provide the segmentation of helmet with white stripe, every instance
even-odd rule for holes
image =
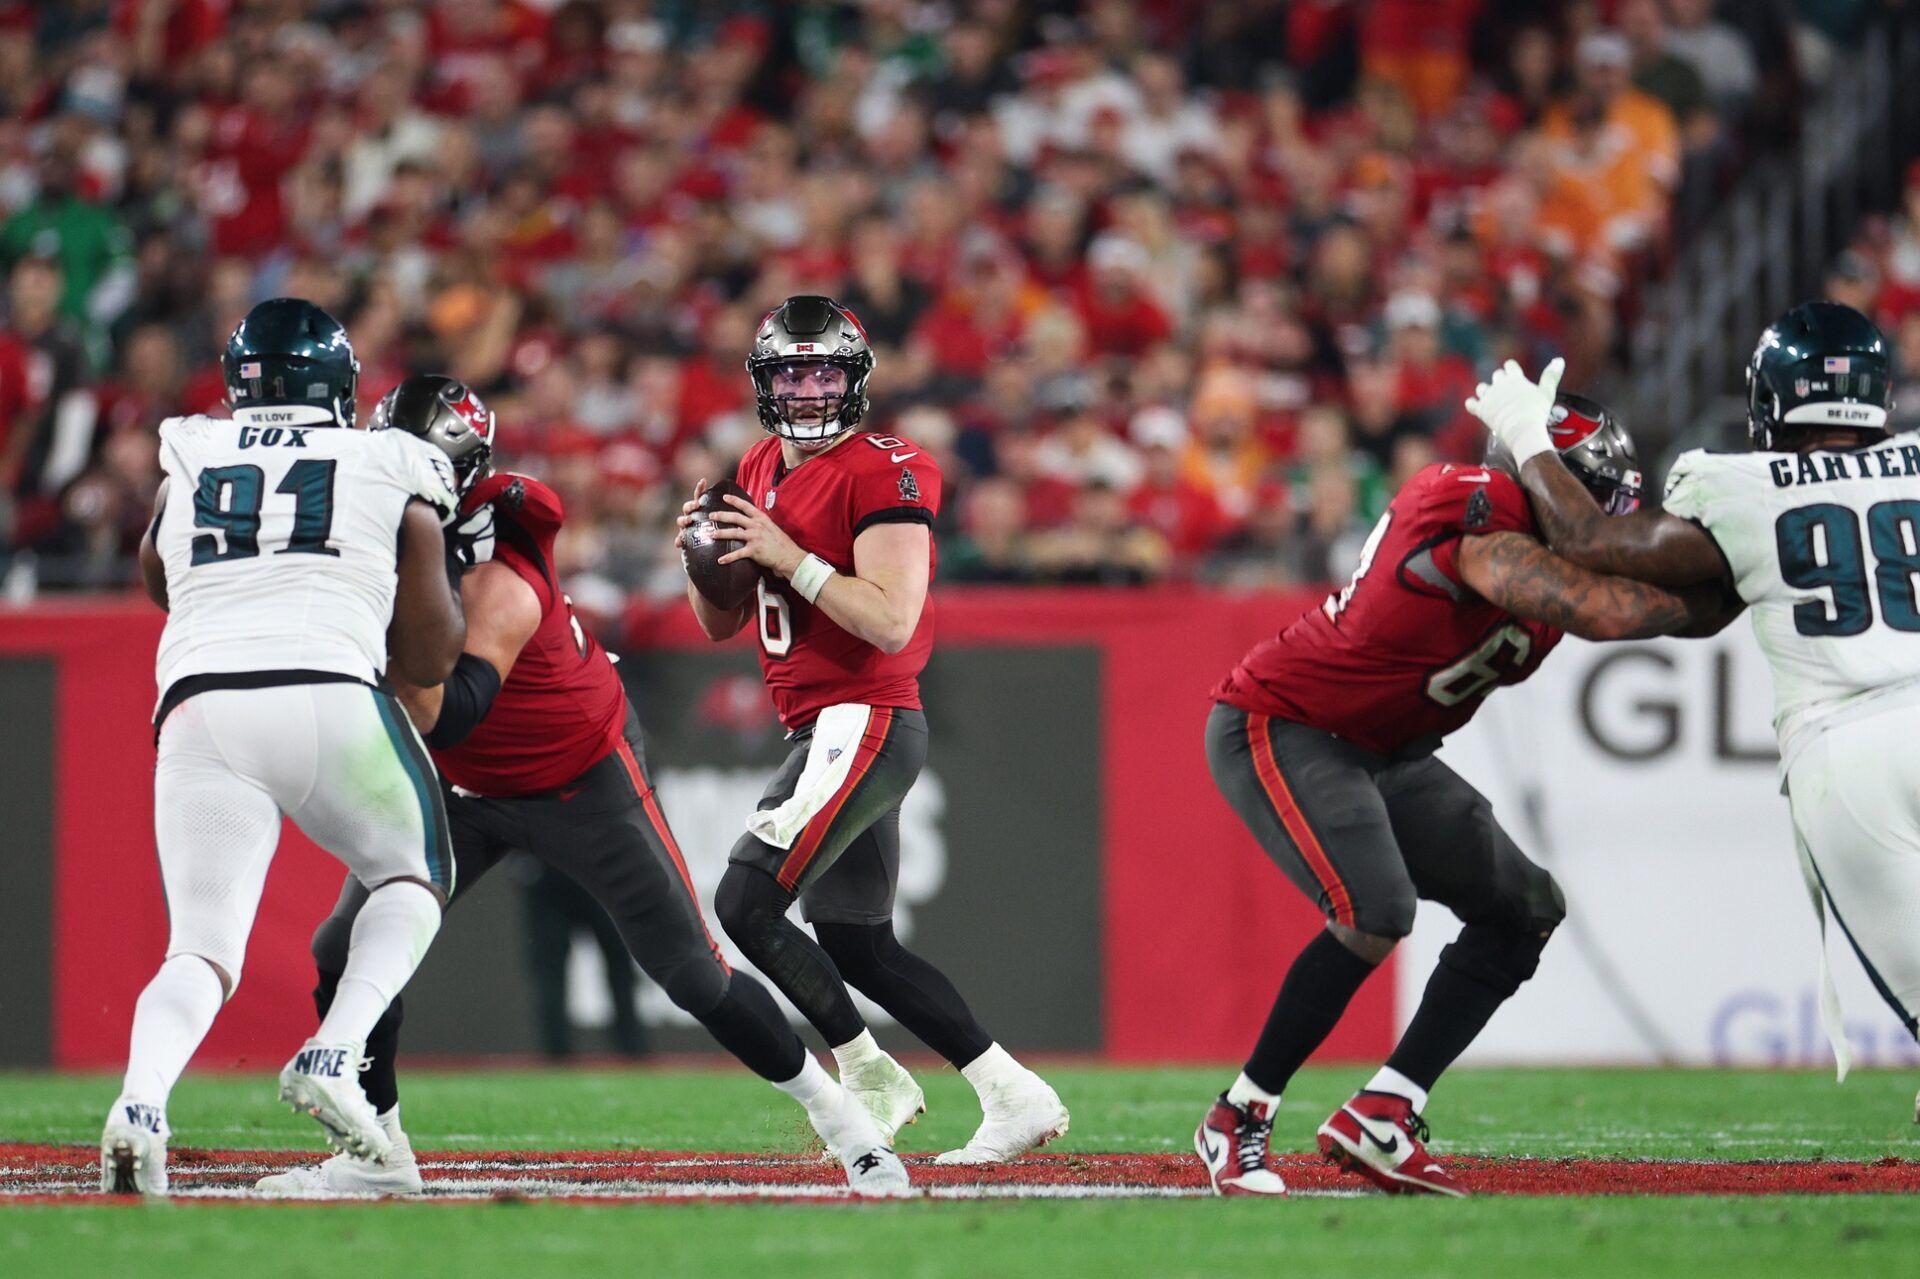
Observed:
[[[1839,303],[1820,301],[1800,304],[1781,316],[1762,334],[1748,366],[1748,424],[1753,447],[1762,450],[1789,450],[1804,436],[1826,430],[1847,430],[1859,433],[1866,444],[1885,437],[1892,400],[1889,351],[1883,334],[1866,315]]]

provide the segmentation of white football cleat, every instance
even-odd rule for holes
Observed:
[[[984,1121],[965,1147],[940,1154],[934,1162],[941,1165],[976,1165],[1010,1161],[1064,1134],[1069,1130],[1070,1114],[1051,1087],[1035,1073],[1020,1066],[1014,1074],[985,1086],[980,1090]]]
[[[292,1168],[259,1179],[255,1191],[270,1197],[323,1198],[342,1196],[413,1196],[423,1192],[423,1181],[408,1138],[398,1125],[397,1109],[379,1117],[393,1145],[384,1165],[340,1153],[316,1165]]]
[[[857,1196],[881,1198],[910,1197],[912,1192],[906,1168],[881,1135],[878,1126],[864,1106],[850,1091],[835,1083],[808,1110],[810,1120],[830,1152],[844,1167],[850,1190]]]
[[[891,1145],[900,1129],[915,1122],[926,1110],[924,1092],[910,1073],[889,1054],[880,1051],[877,1056],[841,1074],[840,1082],[858,1101],[874,1120],[884,1144]]]
[[[166,1146],[169,1133],[162,1107],[123,1096],[114,1103],[101,1137],[101,1165],[100,1188],[103,1193],[163,1196],[167,1195]]]
[[[383,1164],[394,1145],[359,1083],[358,1076],[364,1052],[364,1044],[324,1044],[310,1039],[280,1073],[278,1097],[296,1111],[316,1119],[333,1149],[367,1160]]]

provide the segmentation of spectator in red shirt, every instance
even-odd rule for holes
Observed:
[[[1147,253],[1136,241],[1109,233],[1096,239],[1087,254],[1090,276],[1079,292],[1078,309],[1094,355],[1137,357],[1173,334],[1170,318],[1142,279],[1150,261]]]
[[[1144,476],[1127,497],[1127,512],[1134,521],[1159,531],[1182,564],[1191,565],[1211,550],[1231,525],[1212,493],[1183,472],[1180,459],[1187,442],[1186,425],[1177,411],[1158,406],[1141,410],[1132,421],[1130,432],[1143,460]]]

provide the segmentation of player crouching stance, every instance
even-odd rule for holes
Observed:
[[[1419,898],[1440,902],[1462,920],[1462,930],[1441,956],[1417,1010],[1385,1066],[1317,1130],[1321,1153],[1389,1192],[1466,1193],[1425,1150],[1428,1091],[1534,969],[1565,908],[1559,886],[1515,845],[1480,794],[1432,754],[1443,737],[1468,721],[1488,692],[1531,675],[1566,630],[1591,639],[1627,639],[1723,623],[1717,590],[1687,596],[1575,568],[1542,547],[1525,497],[1503,454],[1480,466],[1430,465],[1400,490],[1368,540],[1351,583],[1275,637],[1255,647],[1218,687],[1205,735],[1210,769],[1225,797],[1284,873],[1323,910],[1329,922],[1290,967],[1246,1067],[1197,1128],[1195,1145],[1217,1194],[1285,1194],[1284,1182],[1268,1157],[1276,1105],[1289,1080],[1338,1022],[1358,988],[1411,929]],[[1562,457],[1608,511],[1631,511],[1642,483],[1630,438],[1598,405],[1566,395],[1555,412],[1554,441]]]
[[[741,543],[720,562],[750,559],[763,568],[754,597],[732,612],[714,607],[690,581],[689,600],[706,634],[722,641],[757,619],[762,670],[793,747],[732,851],[714,903],[724,928],[752,962],[798,1007],[833,1049],[844,1084],[860,1098],[889,1137],[925,1109],[922,1090],[891,1056],[878,1049],[845,987],[850,982],[961,1071],[980,1095],[984,1122],[964,1148],[940,1155],[940,1164],[1008,1161],[1066,1131],[1070,1116],[1050,1087],[991,1040],[945,975],[899,944],[891,923],[899,857],[899,807],[925,762],[928,736],[917,683],[933,644],[933,609],[927,595],[935,556],[930,527],[941,496],[941,473],[933,459],[909,440],[857,431],[875,359],[854,315],[823,296],[795,296],[764,318],[747,361],[762,424],[772,435],[746,452],[736,480],[758,505],[729,496],[733,509],[715,513],[715,538]],[[818,941],[786,918],[796,898]]]
[[[175,417],[160,424],[163,483],[139,558],[149,594],[169,615],[157,658],[155,829],[171,932],[165,960],[136,1003],[125,1082],[101,1136],[103,1191],[166,1193],[167,1096],[240,978],[245,948],[285,814],[365,885],[366,903],[348,937],[338,994],[316,1032],[280,1074],[279,1097],[318,1121],[333,1146],[378,1163],[392,1146],[359,1084],[358,1067],[374,1021],[411,976],[435,934],[454,876],[433,768],[382,674],[436,684],[454,667],[466,629],[443,568],[442,524],[457,507],[447,458],[420,440],[352,431],[358,365],[342,327],[307,301],[276,299],[254,307],[229,339],[222,364],[233,418]]]
[[[462,496],[456,555],[467,568],[460,587],[469,620],[465,649],[450,677],[436,687],[402,687],[401,696],[447,781],[445,804],[457,879],[453,903],[511,850],[523,850],[578,882],[607,913],[648,976],[741,1062],[799,1102],[860,1195],[888,1196],[908,1193],[907,1175],[862,1107],[805,1049],[762,984],[728,968],[707,931],[685,865],[648,776],[638,719],[608,654],[576,621],[552,569],[554,541],[565,517],[557,494],[529,476],[490,473],[494,416],[468,388],[449,377],[411,377],[381,402],[371,427],[378,435],[422,437],[451,458]],[[399,1157],[384,1166],[345,1156],[262,1179],[259,1190],[284,1195],[419,1193],[422,1180],[400,1123],[395,1065],[403,1004],[394,998],[367,1039],[366,1090]],[[373,904],[360,879],[348,877],[332,916],[315,931],[316,1004],[324,1011],[348,996],[349,942]]]

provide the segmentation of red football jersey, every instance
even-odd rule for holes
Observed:
[[[795,542],[845,575],[854,572],[853,542],[867,527],[884,522],[931,523],[939,508],[943,477],[933,458],[910,441],[886,434],[857,433],[790,470],[784,464],[780,440],[770,436],[750,448],[738,467],[736,480]],[[844,629],[795,593],[787,582],[763,574],[755,600],[762,670],[782,723],[790,729],[802,728],[826,707],[848,702],[919,710],[918,678],[933,647],[934,603],[929,596],[911,641],[900,653],[888,654]]]
[[[553,542],[564,520],[564,508],[556,492],[530,477],[503,473],[478,483],[462,503],[466,513],[492,502],[495,516],[494,560],[512,569],[531,586],[542,605],[541,622],[520,653],[484,718],[458,747],[431,752],[442,774],[455,785],[483,796],[504,798],[550,791],[571,781],[613,750],[623,730],[627,711],[626,694],[608,653],[579,624],[552,571]]]
[[[1535,535],[1532,512],[1518,483],[1505,473],[1482,466],[1447,464],[1426,467],[1399,491],[1366,543],[1353,581],[1276,636],[1256,646],[1213,692],[1216,699],[1246,710],[1316,726],[1375,753],[1391,755],[1426,739],[1433,742],[1467,723],[1494,686],[1518,683],[1531,674],[1562,635],[1552,627],[1516,617],[1479,597],[1461,579],[1456,561],[1461,537],[1506,530]]]

